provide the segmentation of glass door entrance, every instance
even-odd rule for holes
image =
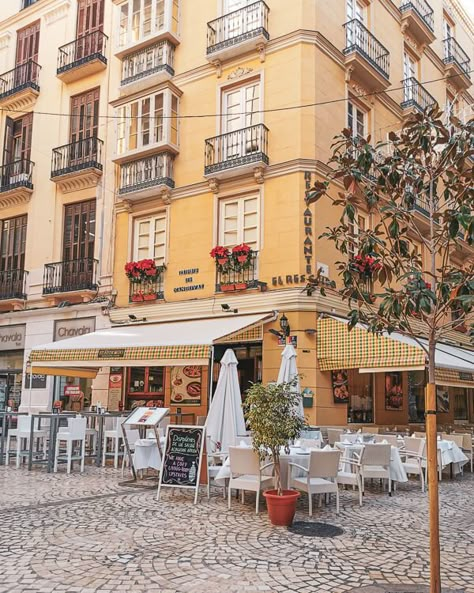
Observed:
[[[20,405],[22,384],[22,376],[21,372],[14,373],[12,372],[8,372],[2,373],[0,370],[0,411],[4,411],[8,408],[12,411],[17,411]]]

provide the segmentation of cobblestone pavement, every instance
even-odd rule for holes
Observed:
[[[333,538],[310,538],[270,526],[263,502],[260,515],[255,516],[253,495],[248,494],[244,506],[234,500],[232,510],[228,512],[220,490],[213,491],[209,501],[203,496],[198,506],[192,506],[190,492],[164,490],[160,503],[155,502],[155,490],[119,486],[121,472],[87,466],[84,476],[78,473],[49,475],[39,468],[32,472],[0,467],[0,593],[120,593],[265,593],[288,592],[307,593],[342,592],[372,585],[390,585],[385,591],[401,591],[400,584],[426,584],[428,580],[427,498],[421,492],[417,482],[400,485],[392,499],[374,487],[366,495],[362,509],[358,507],[356,491],[348,490],[341,492],[341,514],[336,518],[334,504],[317,509],[313,520],[342,527],[344,534]],[[474,476],[468,474],[455,480],[444,480],[441,484],[442,573],[444,587],[474,593]],[[308,520],[306,501],[304,495],[299,503],[297,520]]]

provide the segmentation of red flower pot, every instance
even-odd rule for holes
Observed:
[[[220,289],[221,287],[221,291],[226,292],[235,290],[235,284],[221,284]]]
[[[133,303],[134,302],[142,302],[144,299],[143,295],[139,294],[133,294],[131,299]]]
[[[143,300],[146,301],[152,301],[157,300],[157,294],[155,293],[151,293],[149,294],[144,294],[143,296]]]
[[[247,288],[247,283],[236,283],[235,286],[235,290],[246,290]]]
[[[277,490],[266,490],[263,494],[266,499],[269,517],[272,524],[278,526],[291,526],[296,510],[296,503],[300,493],[293,490],[283,490],[283,496],[278,496]]]
[[[248,259],[248,256],[246,255],[237,255],[237,261],[240,263],[246,263]]]
[[[219,258],[218,256],[217,260],[218,264],[223,266],[224,265],[227,263],[229,258],[227,257],[223,257]]]

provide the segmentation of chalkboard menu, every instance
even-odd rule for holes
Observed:
[[[163,458],[157,497],[158,501],[160,495],[161,487],[190,488],[196,489],[195,498],[195,504],[197,499],[205,433],[205,428],[201,426],[189,426],[169,425],[167,428],[165,448]]]

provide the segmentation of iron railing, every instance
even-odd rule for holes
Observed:
[[[359,53],[385,78],[389,78],[390,58],[389,52],[368,30],[359,19],[354,19],[344,24],[346,35],[346,46],[342,52],[346,55],[355,51]]]
[[[26,283],[28,274],[27,270],[17,269],[0,271],[0,300],[17,299],[26,300]]]
[[[45,264],[43,278],[43,294],[48,294],[77,291],[82,290],[97,290],[97,275],[98,261],[93,258],[81,258],[77,259],[47,264]]]
[[[90,168],[94,168],[102,171],[103,167],[102,162],[102,157],[103,141],[95,137],[90,137],[56,148],[54,148],[52,152],[51,179],[52,178]]]
[[[0,192],[4,192],[12,190],[19,187],[25,187],[33,190],[32,178],[34,163],[26,158],[1,166],[0,169]]]
[[[248,288],[257,288],[259,284],[257,272],[258,251],[251,251],[248,261],[239,263],[231,256],[225,265],[216,264],[216,292],[220,292],[244,290]]]
[[[436,102],[435,98],[424,88],[422,84],[417,81],[415,77],[411,77],[403,80],[404,99],[400,106],[404,109],[408,107],[414,107],[420,111],[423,111],[427,108],[433,106]]]
[[[426,0],[411,0],[403,3],[400,7],[400,12],[406,12],[412,9],[433,33],[434,31],[434,12],[432,8]]]
[[[30,88],[39,92],[39,74],[42,67],[33,60],[30,60],[1,75],[0,76],[0,100],[11,95],[27,88]]]
[[[21,8],[24,9],[34,4],[39,0],[22,0],[22,4]]]
[[[162,268],[157,278],[150,280],[141,280],[137,282],[130,281],[129,286],[129,302],[151,302],[164,299],[163,284],[163,268]]]
[[[259,162],[269,163],[268,150],[268,128],[263,124],[259,124],[224,134],[205,140],[205,174],[207,175],[219,171],[252,163]]]
[[[444,46],[444,64],[455,63],[464,73],[470,79],[470,59],[466,53],[459,44],[453,37],[449,37],[443,40]]]
[[[174,188],[173,172],[174,164],[174,155],[168,152],[164,152],[127,163],[121,165],[120,172],[120,181],[119,194],[125,194],[149,188],[154,186],[163,185]]]
[[[207,28],[207,53],[208,55],[255,37],[262,34],[267,40],[269,39],[268,26],[268,21],[269,9],[265,2],[261,0],[225,15],[208,23]]]
[[[57,73],[58,75],[66,71],[96,59],[102,61],[105,65],[107,62],[105,55],[108,38],[102,31],[95,31],[82,36],[71,42],[60,47],[58,54]]]
[[[168,72],[172,77],[174,74],[174,61],[175,47],[168,41],[163,41],[140,50],[124,57],[122,61],[122,77],[121,84],[124,85],[162,71]]]

